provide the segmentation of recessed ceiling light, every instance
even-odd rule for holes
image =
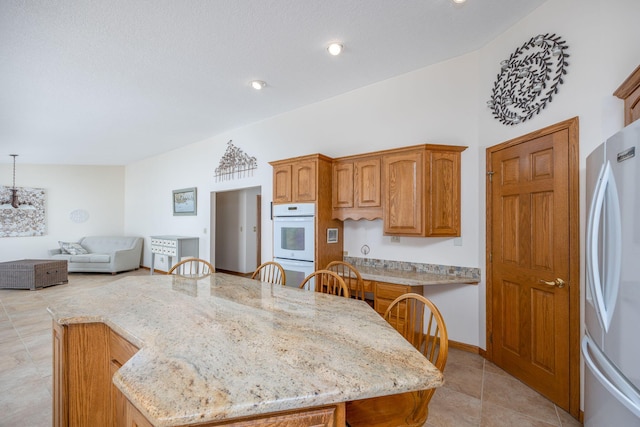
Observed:
[[[328,52],[332,55],[335,56],[339,55],[342,51],[343,49],[343,45],[339,43],[331,43],[327,48]]]
[[[466,2],[466,0],[451,0],[452,2],[457,4],[461,4]]]
[[[266,82],[259,80],[254,80],[250,82],[252,88],[256,90],[260,90],[266,87]]]

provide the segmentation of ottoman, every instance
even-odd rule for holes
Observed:
[[[0,263],[0,288],[15,289],[29,289],[33,290],[62,283],[68,283],[67,260],[40,260],[26,259],[16,261],[4,262]]]

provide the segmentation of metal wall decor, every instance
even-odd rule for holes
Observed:
[[[257,161],[255,157],[249,156],[240,149],[232,144],[232,140],[228,140],[227,147],[225,154],[221,159],[219,165],[215,170],[215,175],[216,181],[238,178],[246,176],[253,170],[257,168]]]
[[[501,61],[501,70],[497,77],[492,90],[491,98],[487,103],[495,118],[505,125],[515,125],[527,120],[544,109],[547,103],[552,101],[552,96],[558,93],[558,86],[563,83],[563,76],[567,73],[566,68],[569,64],[566,60],[569,56],[565,51],[568,47],[561,37],[551,34],[541,34],[532,38],[514,51],[508,59]]]

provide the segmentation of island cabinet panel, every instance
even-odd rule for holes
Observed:
[[[197,424],[198,427],[217,427],[221,426],[236,427],[345,427],[345,403],[335,405],[304,410],[287,412],[218,422],[210,422]],[[127,404],[127,416],[126,423],[122,426],[131,427],[154,427],[129,401]]]
[[[54,412],[53,417],[55,426],[109,426],[114,424],[110,399],[111,376],[109,366],[109,353],[108,349],[109,341],[108,328],[103,324],[99,323],[77,324],[62,326],[54,322],[53,326],[54,342],[54,370]]]
[[[332,212],[333,218],[342,220],[349,219],[366,219],[370,220],[382,218],[381,158],[379,155],[373,156],[355,156],[334,160],[333,169]]]
[[[425,237],[454,237],[460,235],[460,153],[467,148],[463,146],[422,145],[387,151],[382,158],[382,174],[384,193],[384,233],[388,235],[420,236]]]
[[[110,364],[109,366],[111,379],[116,371],[120,369],[139,349],[135,346],[112,330],[109,331],[109,342]],[[112,416],[114,420],[114,426],[120,426],[127,425],[127,399],[112,382],[110,388],[111,408]]]

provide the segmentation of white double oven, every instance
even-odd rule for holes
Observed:
[[[315,203],[298,203],[296,204],[282,204],[273,206],[274,233],[273,237],[274,247],[274,261],[279,263],[285,270],[287,286],[298,287],[305,277],[314,271],[315,231]]]

